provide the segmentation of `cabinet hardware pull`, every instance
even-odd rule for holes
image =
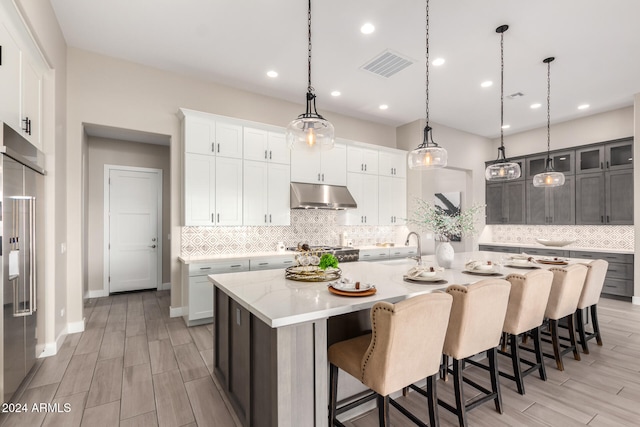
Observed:
[[[611,222],[610,221],[610,218],[608,214],[606,218],[607,219],[607,223]]]
[[[361,223],[364,223],[364,216],[361,216]]]
[[[601,223],[604,223],[604,218],[601,214]]]
[[[264,217],[264,222],[267,223],[267,214],[265,214]]]
[[[319,172],[318,174],[318,181],[320,181],[320,177],[321,175]]]
[[[325,180],[324,173],[322,173],[322,182],[326,181]],[[366,171],[366,166],[365,169]]]
[[[241,264],[237,264],[239,265],[231,265],[230,268],[236,268],[241,267]]]
[[[212,142],[211,145],[211,151],[215,153],[215,142]]]
[[[200,270],[209,270],[213,267],[201,267]]]
[[[217,151],[219,154],[220,150],[220,143],[218,143],[217,146]]]
[[[364,216],[365,224],[367,221],[367,216]]]
[[[219,222],[220,221],[219,216],[219,212],[217,215],[217,222]]]
[[[272,221],[272,216],[273,215],[269,214],[269,223],[273,222]]]
[[[155,243],[154,245],[150,245],[149,247],[153,249],[157,248],[156,247]]]
[[[367,166],[365,163],[364,168],[364,170],[367,171]]]
[[[600,169],[603,169],[603,162],[600,162]]]
[[[264,154],[264,158],[267,159],[267,151],[269,150],[265,150]]]
[[[361,164],[361,171],[364,171],[364,164]]]
[[[2,47],[0,44],[0,66],[2,66]]]
[[[263,265],[269,265],[269,263],[267,262],[262,262],[264,263],[261,263],[257,264],[262,266]]]
[[[609,161],[607,161],[606,163],[606,167],[608,170],[610,166],[609,165]]]
[[[211,216],[211,222],[214,223],[215,222],[214,217],[214,213],[212,213]]]
[[[272,159],[272,152],[270,149],[269,154],[269,159]]]

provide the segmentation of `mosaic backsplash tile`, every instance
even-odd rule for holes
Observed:
[[[492,225],[487,227],[492,243],[507,243],[536,244],[535,238],[558,240],[575,240],[574,246],[589,248],[600,248],[634,250],[634,226],[630,225],[625,226],[599,225],[566,225],[562,226],[540,225]]]
[[[380,242],[403,242],[408,232],[407,226],[346,226],[338,224],[338,212],[328,210],[291,210],[291,226],[273,226],[269,227],[257,226],[217,227],[182,227],[181,256],[200,256],[239,253],[274,251],[278,242],[282,241],[287,246],[295,246],[299,242],[307,242],[313,245],[323,244],[334,245],[339,245],[341,234],[345,231],[356,246],[373,245]]]

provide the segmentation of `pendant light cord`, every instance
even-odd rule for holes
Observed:
[[[500,33],[501,39],[500,45],[501,59],[501,74],[500,97],[500,132],[501,152],[504,158],[504,146],[503,142],[504,136],[504,83],[504,31]]]
[[[311,30],[311,0],[309,0],[308,3],[308,92],[311,93],[314,91],[313,87],[311,85],[311,65],[312,53]]]
[[[426,48],[425,59],[426,66],[425,85],[425,114],[426,128],[430,128],[429,125],[429,1],[427,0],[426,3],[426,29],[425,33],[426,35],[425,44]]]
[[[547,69],[548,67],[547,74],[547,138],[548,152],[547,157],[549,160],[550,156],[550,64],[553,59],[551,59],[551,60],[547,62]]]

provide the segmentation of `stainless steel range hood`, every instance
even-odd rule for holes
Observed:
[[[337,210],[358,208],[356,202],[346,186],[340,186],[321,184],[315,184],[292,182],[290,189],[290,205],[291,209],[330,209]]]

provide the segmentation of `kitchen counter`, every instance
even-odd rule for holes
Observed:
[[[340,265],[344,277],[375,285],[378,293],[365,297],[345,297],[334,295],[327,290],[327,282],[298,282],[285,279],[283,270],[255,271],[211,275],[207,277],[214,287],[214,373],[228,396],[243,425],[262,426],[327,426],[327,349],[332,343],[358,335],[369,329],[369,310],[376,301],[396,302],[414,296],[445,288],[451,284],[470,284],[488,277],[461,273],[465,262],[472,259],[499,261],[505,254],[491,252],[456,253],[452,269],[445,270],[444,278],[448,284],[411,284],[403,281],[403,275],[417,263],[409,259],[399,259],[376,262],[362,262],[344,263]],[[341,392],[350,395],[361,390],[362,384],[345,381],[341,387]],[[502,267],[502,274],[525,273],[529,270]],[[429,265],[435,262],[433,256],[424,256],[423,260]]]
[[[499,246],[521,248],[532,248],[539,249],[560,250],[574,251],[591,252],[615,253],[626,254],[634,254],[634,249],[615,249],[607,248],[585,247],[572,244],[561,247],[547,246],[537,243],[530,242],[528,243],[511,243],[489,242],[479,242],[478,245],[484,245]]]

